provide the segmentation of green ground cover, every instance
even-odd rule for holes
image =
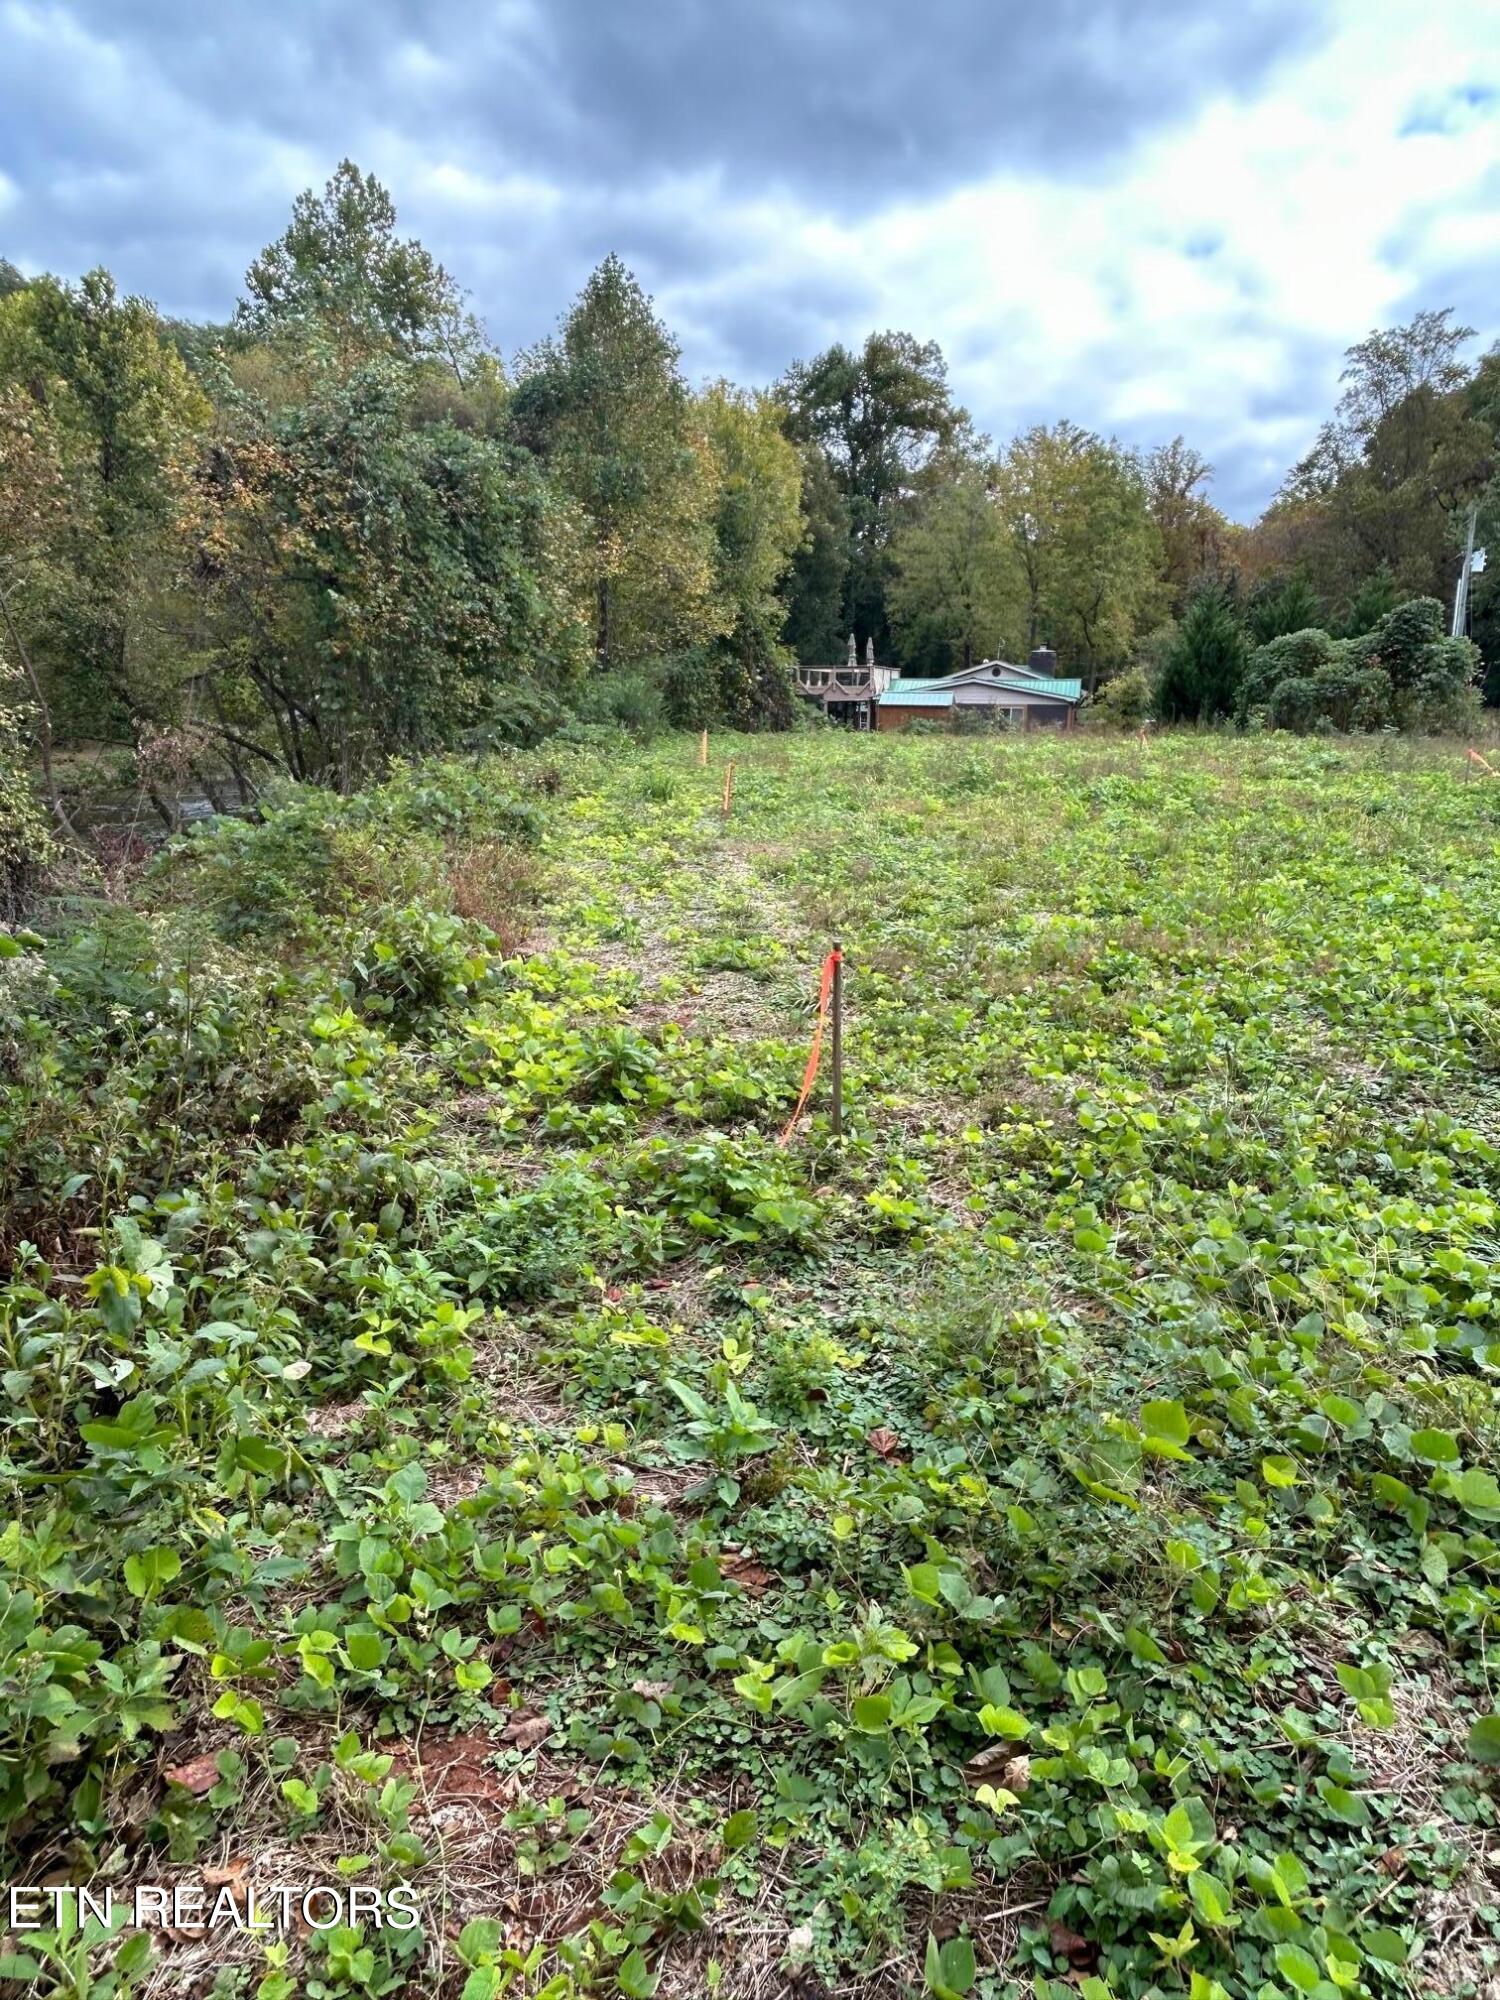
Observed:
[[[0,964],[0,1408],[0,1880],[135,1883],[413,1885],[421,1928],[145,1935],[96,1947],[88,1976],[46,1932],[8,1941],[16,1992],[578,1995],[1384,1996],[1493,1993],[1500,1960],[1496,1247],[1500,1167],[1500,792],[1450,748],[1280,740],[894,740],[818,735],[716,742],[706,770],[686,739],[418,768],[349,803],[296,793],[263,823],[200,834],[104,904],[60,901]],[[848,1132],[832,1140],[822,1097],[785,1148],[821,955],[840,936],[848,958]],[[726,756],[739,766],[732,817],[718,811]]]

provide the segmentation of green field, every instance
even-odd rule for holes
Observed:
[[[650,745],[571,747],[406,772],[359,800],[301,792],[259,826],[223,825],[94,903],[55,904],[0,973],[0,1369],[0,1880],[113,1883],[413,1885],[421,1929],[148,1936],[94,1950],[95,1984],[66,1982],[63,1941],[17,1934],[34,1993],[733,1995],[1493,1996],[1500,1973],[1500,1304],[1493,1293],[1500,1191],[1500,788],[1448,745],[1213,737],[975,741],[814,734]],[[846,1136],[830,1136],[825,1086],[785,1147],[823,954],[837,937],[847,953]]]

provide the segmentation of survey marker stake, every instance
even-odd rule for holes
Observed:
[[[831,1127],[834,1137],[841,1137],[843,1132],[843,1062],[842,1039],[843,961],[841,942],[836,940],[833,947],[833,968],[831,998],[831,1084],[832,1090]]]
[[[825,1030],[833,1022],[833,1098],[830,1123],[834,1134],[842,1133],[842,954],[840,945],[835,943],[824,959],[820,974],[815,1022],[809,1054],[796,1103],[779,1136],[778,1145],[788,1144],[804,1111],[808,1106],[819,1071]]]

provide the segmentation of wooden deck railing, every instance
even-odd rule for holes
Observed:
[[[800,692],[823,701],[867,701],[876,698],[876,689],[872,675],[865,670],[828,667],[798,667],[795,671],[795,684]]]

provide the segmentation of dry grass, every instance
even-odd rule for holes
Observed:
[[[443,872],[455,914],[482,923],[495,933],[507,954],[516,953],[527,940],[532,909],[538,895],[542,874],[540,862],[527,851],[507,842],[479,841],[452,846],[446,851]]]

